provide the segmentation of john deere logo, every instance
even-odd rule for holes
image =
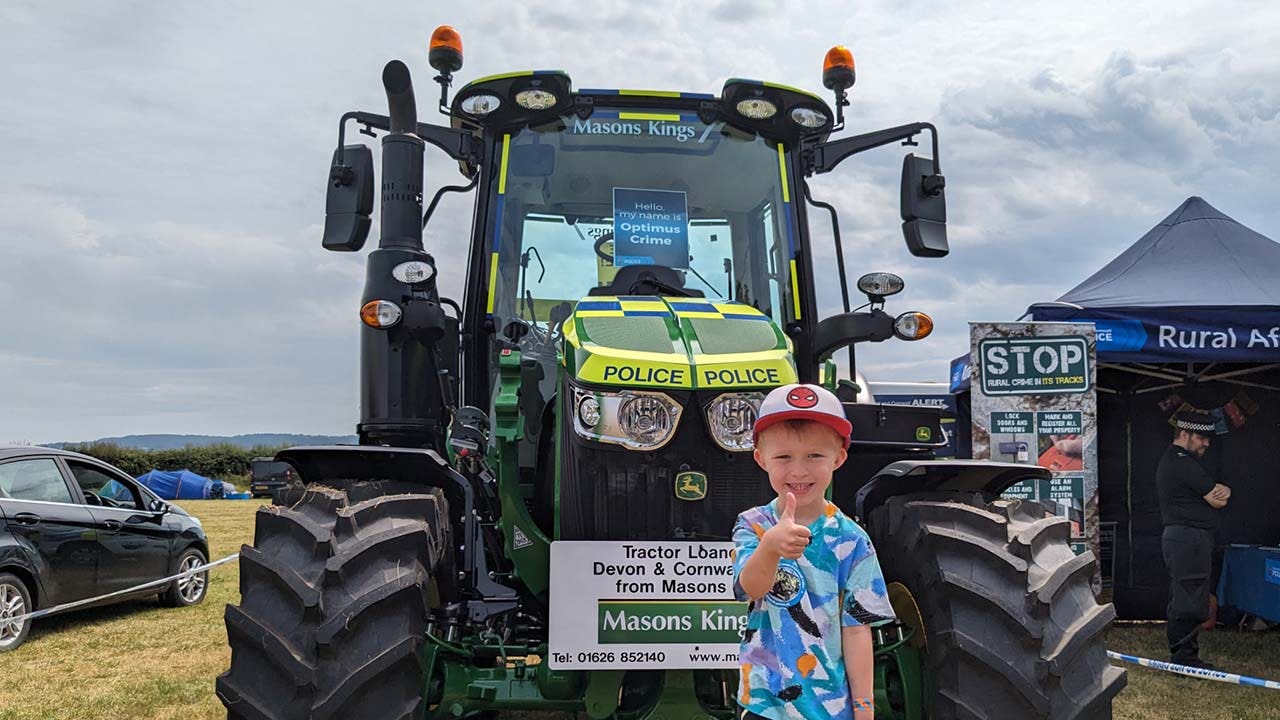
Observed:
[[[932,437],[932,433],[930,428],[926,426],[920,426],[916,428],[915,435],[917,441],[930,441]]]
[[[679,472],[675,479],[675,494],[678,499],[686,501],[699,501],[705,499],[707,491],[707,477],[702,472]]]

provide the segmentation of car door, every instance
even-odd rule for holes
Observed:
[[[4,506],[5,523],[8,530],[25,548],[30,562],[35,568],[42,593],[40,605],[44,607],[94,596],[97,589],[96,579],[99,554],[98,537],[95,518],[73,492],[54,457],[20,457],[0,463],[0,501]]]
[[[98,583],[102,593],[116,592],[168,576],[170,554],[175,532],[171,525],[164,522],[163,514],[152,511],[147,505],[145,496],[138,489],[135,481],[104,466],[70,458],[62,458],[88,504],[97,529],[100,549],[98,572]]]

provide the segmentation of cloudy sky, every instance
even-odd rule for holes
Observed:
[[[433,106],[425,48],[432,27],[449,22],[463,33],[467,55],[460,81],[515,69],[562,68],[582,87],[644,87],[716,92],[730,75],[766,79],[821,91],[820,64],[826,48],[841,42],[853,48],[859,71],[848,125],[854,133],[925,119],[940,127],[953,253],[942,261],[908,256],[898,227],[896,182],[902,150],[893,146],[857,157],[813,183],[814,194],[839,205],[851,275],[874,269],[900,272],[909,288],[889,309],[924,309],[939,322],[933,337],[919,344],[887,343],[859,351],[860,368],[874,380],[944,380],[948,359],[965,351],[968,320],[1016,319],[1030,302],[1055,298],[1112,258],[1189,196],[1198,195],[1262,234],[1280,238],[1280,6],[1273,2],[1018,3],[933,1],[804,2],[805,12],[778,17],[764,0],[680,2],[471,3],[368,3],[357,15],[351,3],[175,2],[54,3],[7,0],[0,7],[0,93],[7,173],[0,187],[0,442],[74,440],[133,433],[353,432],[357,418],[357,312],[364,258],[320,250],[325,181],[339,115],[350,108],[386,112],[378,76],[386,59],[403,58],[415,73],[422,108]],[[448,268],[464,257],[470,198],[449,200],[426,232],[427,245]],[[427,188],[458,179],[456,168],[429,152]],[[825,222],[814,223],[819,259],[834,255]],[[834,274],[822,286],[827,310],[839,308]]]

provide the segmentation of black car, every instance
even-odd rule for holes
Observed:
[[[277,461],[270,457],[256,457],[251,460],[250,485],[250,492],[253,497],[271,496],[274,490],[287,486],[292,480],[292,469],[288,463]]]
[[[31,621],[15,619],[32,611],[125,590],[206,564],[209,546],[199,520],[168,503],[115,467],[81,454],[40,447],[0,448],[0,652],[14,649],[25,640]],[[158,594],[170,606],[191,606],[204,600],[207,586],[207,572],[159,586],[111,597],[106,603]]]

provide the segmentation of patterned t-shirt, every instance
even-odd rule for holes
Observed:
[[[799,560],[781,559],[773,588],[763,599],[751,603],[740,652],[741,670],[739,704],[753,713],[774,720],[853,720],[853,711],[842,653],[841,628],[862,625],[874,626],[892,621],[893,612],[875,551],[866,532],[829,502],[823,515],[808,526],[813,538]],[[777,500],[741,513],[735,525],[734,592],[739,600],[749,601],[737,578],[766,531],[778,523]]]

